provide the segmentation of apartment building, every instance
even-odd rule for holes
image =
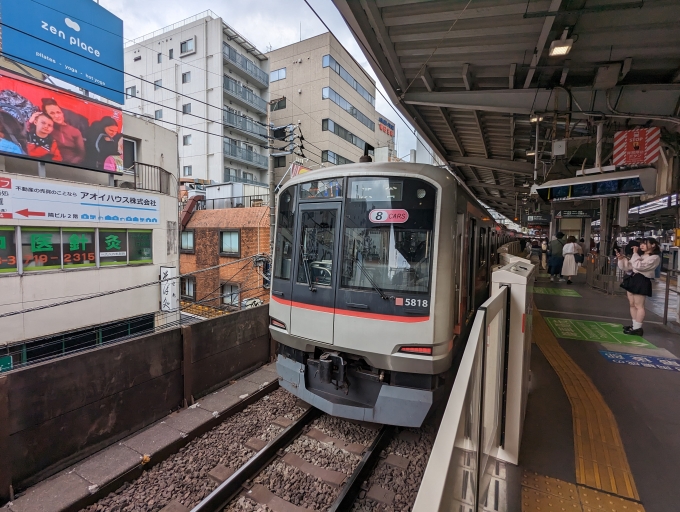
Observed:
[[[364,153],[365,144],[378,147],[380,137],[378,113],[375,108],[375,82],[352,57],[332,34],[325,33],[267,53],[270,67],[270,93],[272,100],[271,121],[277,126],[296,124],[304,136],[304,153],[310,160],[305,163],[313,169],[323,166],[357,162]],[[295,156],[282,156],[275,159],[275,174],[277,183],[281,180]]]
[[[162,286],[157,282],[164,269],[175,276],[179,267],[177,193],[177,134],[149,120],[122,114],[126,157],[137,162],[124,173],[105,171],[0,155],[0,287],[2,297],[0,314],[17,313],[0,319],[0,372],[155,329],[178,319],[179,311],[167,312],[170,304],[162,305]],[[34,308],[93,295],[98,297],[60,306],[30,311]],[[153,284],[121,292],[115,291],[145,283]]]
[[[213,183],[239,182],[253,184],[265,184],[268,166],[266,121],[269,79],[269,63],[267,57],[223,20],[211,11],[206,11],[128,42],[125,49],[126,93],[125,108],[152,118],[177,132],[179,160],[182,181],[207,180]]]
[[[232,207],[224,205],[211,209],[200,209],[194,212],[181,234],[180,249],[180,266],[182,274],[195,272],[207,268],[211,269],[181,278],[180,293],[184,311],[199,316],[210,316],[220,311],[227,312],[268,302],[269,295],[264,276],[267,271],[268,259],[255,256],[269,252],[269,207],[263,206]]]

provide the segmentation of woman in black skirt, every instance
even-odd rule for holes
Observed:
[[[632,320],[632,326],[627,326],[622,329],[625,334],[643,336],[642,323],[645,316],[645,301],[647,296],[652,297],[652,289],[651,278],[654,278],[655,270],[661,263],[660,252],[660,246],[655,238],[645,238],[638,247],[633,247],[633,255],[629,261],[622,252],[617,251],[618,265],[620,269],[630,273],[624,279],[621,285],[627,292]]]

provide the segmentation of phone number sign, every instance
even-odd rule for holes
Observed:
[[[0,219],[32,219],[52,221],[93,222],[111,222],[127,224],[145,224],[158,225],[160,221],[160,210],[159,199],[151,195],[132,193],[119,189],[72,186],[0,177]]]

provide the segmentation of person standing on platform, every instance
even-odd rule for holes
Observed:
[[[567,284],[572,284],[571,277],[577,275],[578,271],[578,265],[576,260],[576,256],[582,254],[582,248],[576,241],[574,235],[567,238],[567,244],[564,246],[562,251],[564,260],[562,267],[562,276],[567,278]]]
[[[547,239],[543,239],[541,243],[541,268],[546,271],[548,267],[547,264],[548,243]]]
[[[550,281],[554,282],[556,277],[559,278],[559,282],[563,282],[566,280],[561,277],[563,261],[564,263],[563,250],[565,243],[562,239],[564,238],[564,233],[558,232],[555,239],[550,242],[549,247],[550,256],[548,261],[550,277]]]
[[[642,324],[645,317],[645,305],[646,297],[652,297],[652,285],[651,280],[654,276],[655,270],[661,263],[660,255],[661,251],[658,241],[652,237],[641,240],[639,247],[633,246],[633,254],[629,261],[620,250],[617,254],[619,269],[629,273],[624,278],[620,286],[626,290],[632,319],[632,326],[623,327],[624,334],[643,336]]]

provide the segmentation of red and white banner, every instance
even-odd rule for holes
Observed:
[[[291,177],[295,177],[300,174],[304,174],[305,173],[310,172],[311,169],[308,168],[303,166],[302,164],[296,162],[291,165]]]
[[[660,127],[653,127],[651,128],[642,128],[616,132],[614,138],[613,164],[617,166],[654,163],[659,158],[660,146]]]

